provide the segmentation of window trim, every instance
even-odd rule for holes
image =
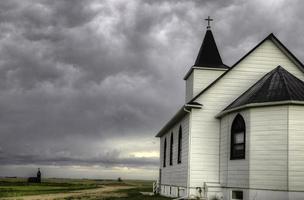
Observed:
[[[179,128],[178,141],[178,150],[177,163],[180,164],[181,164],[182,160],[182,127],[181,124]]]
[[[166,137],[164,141],[164,145],[163,158],[163,168],[167,167],[166,166],[166,156],[167,146],[167,142]]]
[[[169,165],[172,166],[173,164],[173,132],[171,132],[170,143],[170,150]]]
[[[231,126],[230,137],[230,160],[241,160],[246,158],[246,124],[244,119],[241,114],[237,114],[234,119]],[[243,133],[244,137],[243,143],[236,143],[234,142],[235,138],[234,136],[239,133]],[[236,146],[240,146],[240,145],[244,146],[243,151],[244,152],[240,155],[235,155],[234,151],[234,147]],[[237,123],[242,123],[241,125],[241,129],[240,127],[239,130],[235,128],[236,124]],[[239,122],[237,121],[242,120]]]

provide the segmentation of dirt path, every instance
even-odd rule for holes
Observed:
[[[94,197],[92,196],[105,197],[123,197],[127,195],[123,193],[114,192],[121,189],[127,189],[134,188],[131,186],[102,186],[104,187],[94,189],[82,190],[64,193],[49,194],[35,195],[19,197],[16,197],[4,198],[1,200],[56,200],[54,199],[59,200],[69,197],[74,197],[87,196]]]

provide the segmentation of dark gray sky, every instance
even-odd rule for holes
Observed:
[[[210,15],[215,19],[212,29],[224,62],[230,66],[267,35],[272,32],[303,61],[304,1],[262,0],[227,0],[223,1],[213,0],[87,0],[62,0],[58,1],[40,0],[0,0],[0,176],[24,176],[33,175],[37,167],[41,167],[45,175],[51,177],[79,177],[102,178],[154,178],[158,173],[158,140],[153,137],[161,127],[175,112],[183,102],[185,93],[183,77],[194,61],[204,36],[206,24],[203,19]]]

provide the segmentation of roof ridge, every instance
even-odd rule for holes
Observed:
[[[285,85],[285,87],[287,91],[288,95],[290,99],[291,101],[292,99],[291,92],[289,88],[289,83],[288,85],[285,75],[280,71],[283,70],[287,71],[285,69],[279,65],[278,67],[280,70],[278,70],[278,72],[281,78],[282,78]]]
[[[267,79],[272,78],[273,78],[273,77],[277,72],[281,72],[279,70],[282,68],[283,69],[279,64],[278,66],[267,73],[264,75],[266,76],[264,76],[256,82],[253,86],[255,86],[258,82],[262,81],[264,81],[260,83],[261,85],[261,89],[263,86],[263,85]],[[257,94],[253,95],[255,96],[259,95]],[[249,87],[248,91],[250,89]],[[265,80],[262,80],[263,79]],[[269,88],[269,85],[268,86]]]
[[[286,52],[299,64],[296,66],[300,65],[299,67],[302,72],[304,73],[304,66],[302,62],[282,43],[273,33],[271,33],[261,41],[248,52],[236,62],[226,71],[211,83],[204,89],[195,96],[189,101],[189,103],[194,101],[202,94],[210,88],[218,81],[228,73],[244,59],[256,49],[267,40],[269,39],[275,43],[274,41],[275,41],[286,50]],[[273,37],[273,41],[272,39]],[[284,51],[283,53],[285,53]],[[303,68],[300,68],[301,67]]]
[[[248,91],[255,87],[259,82],[259,81],[264,79],[266,78],[266,80],[269,79],[265,77],[267,76],[269,76],[272,72],[273,74],[274,69],[272,70],[271,71],[267,73],[263,76],[255,83],[242,93],[239,97],[243,96]],[[233,102],[228,105],[224,110],[225,110],[236,102],[239,98],[236,98]],[[250,98],[255,95],[253,94],[248,98]]]

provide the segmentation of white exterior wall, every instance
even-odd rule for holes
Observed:
[[[201,91],[204,89],[221,75],[227,70],[225,69],[218,69],[202,68],[196,69],[198,68],[194,68],[192,72],[189,76],[186,81],[186,102],[188,102],[189,101]]]
[[[220,147],[220,184],[225,187],[236,187],[249,188],[249,161],[250,157],[249,153],[250,143],[251,138],[250,137],[250,115],[248,111],[241,111],[243,112],[234,113],[224,116],[221,120],[221,124]],[[245,159],[235,160],[230,160],[230,156],[231,128],[233,121],[235,117],[238,113],[241,114],[245,121],[246,130],[245,135],[245,146],[246,150],[245,155]]]
[[[212,119],[203,118],[209,113],[204,112],[204,105],[202,109],[193,109],[191,112],[192,121],[191,122],[191,140],[190,155],[191,153],[190,162],[190,187],[203,187],[205,182],[219,182],[219,129],[219,125],[218,120],[214,120],[214,116]],[[216,127],[216,130],[213,129]]]
[[[219,182],[219,139],[220,121],[214,117],[234,100],[260,79],[264,75],[280,65],[293,74],[302,80],[304,80],[304,73],[284,54],[281,51],[272,41],[267,40],[262,44],[223,77],[214,85],[197,99],[196,101],[203,104],[203,108],[199,110],[193,110],[191,114],[191,134],[190,143],[192,144],[190,148],[190,187],[201,187],[206,182]]]
[[[186,115],[181,121],[181,122],[176,124],[173,128],[160,138],[160,158],[161,180],[161,194],[167,196],[177,196],[178,192],[177,190],[177,186],[180,187],[179,195],[183,195],[186,191],[187,184],[188,176],[188,153],[189,147],[188,149],[189,137],[189,115]],[[178,136],[180,124],[182,127],[182,146],[181,163],[177,164],[178,148]],[[173,131],[173,161],[171,167],[169,163],[170,157],[170,138]],[[165,137],[167,141],[166,162],[166,167],[163,167],[163,159],[164,145]],[[170,186],[171,188],[171,195],[170,192]]]
[[[287,168],[288,152],[288,106],[274,106],[272,107],[263,107],[250,109],[250,119],[251,123],[249,127],[251,133],[250,137],[249,158],[250,156],[249,164],[250,174],[249,179],[250,181],[249,188],[253,189],[288,190],[288,166]]]
[[[193,97],[193,81],[194,73],[192,72],[188,77],[186,81],[186,88],[185,86],[186,90],[185,101],[187,102],[191,100]]]
[[[225,116],[221,119],[220,158],[220,183],[223,187],[224,199],[230,200],[231,191],[236,190],[242,190],[244,193],[244,199],[277,200],[300,200],[304,199],[304,127],[304,120],[303,116],[304,110],[304,106],[286,105],[284,106],[277,106],[253,108],[238,112],[229,114]],[[230,160],[230,132],[233,119],[239,112],[244,118],[246,125],[246,155],[245,160]]]
[[[219,162],[220,168],[219,166],[220,171],[220,175],[219,173],[220,179],[220,184],[227,187],[228,177],[228,162],[230,154],[231,153],[227,153],[230,151],[230,131],[231,125],[233,120],[231,115],[226,115],[221,119],[220,126],[220,158]],[[247,154],[246,157],[247,159]]]
[[[169,185],[162,185],[160,191],[161,195],[171,197],[182,197],[186,196],[187,192],[187,191],[186,187],[173,186]]]
[[[289,141],[288,145],[289,153],[288,157],[289,157],[288,163],[289,185],[289,190],[294,191],[304,191],[304,106],[290,106],[289,109]]]

